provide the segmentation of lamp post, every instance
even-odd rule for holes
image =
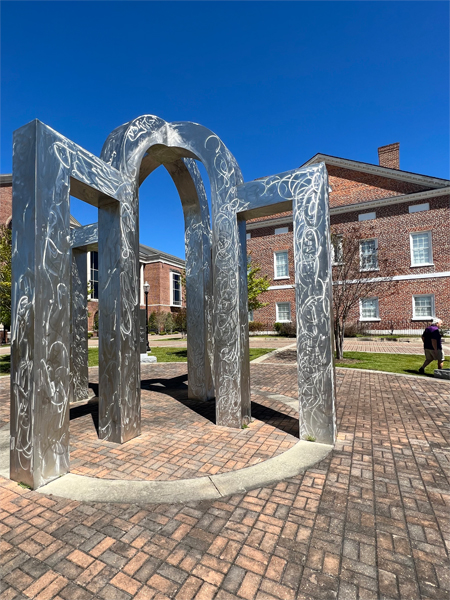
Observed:
[[[148,313],[148,297],[150,286],[147,281],[146,281],[144,285],[143,286],[145,295],[146,305],[146,335],[147,351],[150,351],[149,339],[149,331],[148,322],[149,318]]]

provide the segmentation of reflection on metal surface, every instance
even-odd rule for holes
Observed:
[[[216,398],[216,424],[239,428],[251,418],[250,401],[245,220],[293,208],[296,283],[301,436],[314,435],[319,442],[334,442],[334,387],[331,345],[331,295],[327,179],[324,165],[317,165],[245,184],[236,161],[220,139],[208,129],[193,123],[169,123],[148,114],[116,129],[106,140],[100,160],[36,120],[14,133],[13,216],[13,306],[11,388],[11,478],[37,487],[69,470],[68,397],[80,398],[87,390],[86,251],[99,246],[99,436],[120,444],[140,434],[140,381],[138,299],[138,186],[156,168],[163,164],[172,177],[181,198],[185,221],[189,396],[202,399]],[[99,222],[70,233],[69,226],[69,193],[98,207]],[[205,190],[195,160],[203,161],[211,183],[211,222]]]
[[[88,287],[87,278],[87,256],[85,252],[74,250],[72,252],[72,276],[71,283],[72,287],[71,291],[72,297],[71,348],[72,395],[69,401],[79,401],[88,398],[89,394],[88,389],[88,329],[87,296]]]

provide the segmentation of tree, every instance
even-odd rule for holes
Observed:
[[[253,311],[265,306],[269,303],[260,302],[258,298],[263,292],[267,291],[270,285],[270,281],[267,275],[261,276],[263,277],[257,275],[261,271],[261,267],[251,261],[251,254],[247,258],[247,272],[248,294],[248,310]]]
[[[333,265],[333,302],[335,346],[337,359],[341,359],[343,355],[343,342],[346,323],[352,311],[359,308],[360,301],[366,298],[375,297],[387,297],[395,293],[396,282],[392,281],[393,270],[388,259],[379,255],[376,237],[364,230],[364,234],[356,227],[352,227],[345,235],[331,234]],[[377,272],[380,272],[384,282],[388,282],[389,286],[380,284]]]
[[[174,324],[174,320],[171,312],[167,312],[166,315],[164,324],[164,328],[167,334],[169,332],[171,333],[173,332]]]
[[[5,331],[11,326],[11,283],[12,279],[11,268],[11,230],[5,225],[1,225],[0,228],[0,322],[3,324]]]
[[[148,323],[148,327],[150,332],[158,333],[158,329],[156,319],[156,312],[154,311],[152,311],[149,317]]]
[[[166,318],[166,312],[164,312],[159,310],[155,312],[155,320],[156,328],[159,335],[162,331],[165,326]]]
[[[187,329],[187,312],[185,307],[183,307],[177,311],[174,316],[175,327],[182,335],[183,338],[186,333]]]

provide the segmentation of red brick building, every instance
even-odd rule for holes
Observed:
[[[148,282],[150,286],[148,299],[149,315],[152,311],[177,312],[184,304],[181,282],[181,275],[185,266],[184,260],[141,244],[139,252],[140,300],[141,308],[145,308],[144,282]],[[88,302],[89,326],[90,331],[94,328],[94,318],[98,309],[98,254],[94,252],[87,252],[88,276],[90,280],[90,294]],[[12,174],[2,174],[0,178],[0,224],[11,225],[12,211]],[[71,216],[71,227],[79,227],[80,223]],[[0,325],[0,331],[4,328]]]
[[[399,143],[378,148],[379,166],[321,154],[317,154],[302,166],[324,161],[329,174],[331,231],[337,235],[345,235],[355,227],[360,238],[361,277],[380,278],[372,298],[360,298],[360,305],[351,316],[352,321],[373,330],[387,331],[393,328],[398,332],[421,327],[425,321],[437,315],[450,325],[450,181],[400,170],[399,166]],[[252,220],[247,223],[247,248],[253,262],[259,264],[271,280],[271,287],[260,298],[269,305],[253,313],[252,318],[271,329],[274,322],[293,321],[295,317],[295,304],[292,213],[284,213],[272,217]],[[386,289],[393,284],[383,278],[384,259],[388,259],[390,273],[395,283],[395,295],[387,294]]]

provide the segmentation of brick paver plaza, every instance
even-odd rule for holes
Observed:
[[[449,539],[449,383],[429,379],[338,369],[337,374],[338,439],[335,449],[325,460],[292,479],[220,500],[171,505],[94,503],[66,500],[21,488],[17,483],[2,479],[1,528],[2,599],[76,600],[177,599],[306,600],[449,599],[450,573],[445,541]],[[298,434],[298,413],[280,400],[270,399],[270,394],[296,398],[296,366],[263,363],[251,365],[254,422],[245,431],[215,427],[213,405],[187,401],[186,364],[145,365],[142,380],[142,436],[122,446],[99,441],[96,436],[96,403],[92,402],[71,409],[71,472],[107,479],[179,479],[239,469],[284,452],[295,444]],[[9,379],[0,378],[2,430],[7,426],[9,410]],[[97,382],[97,369],[90,369],[90,379]]]

